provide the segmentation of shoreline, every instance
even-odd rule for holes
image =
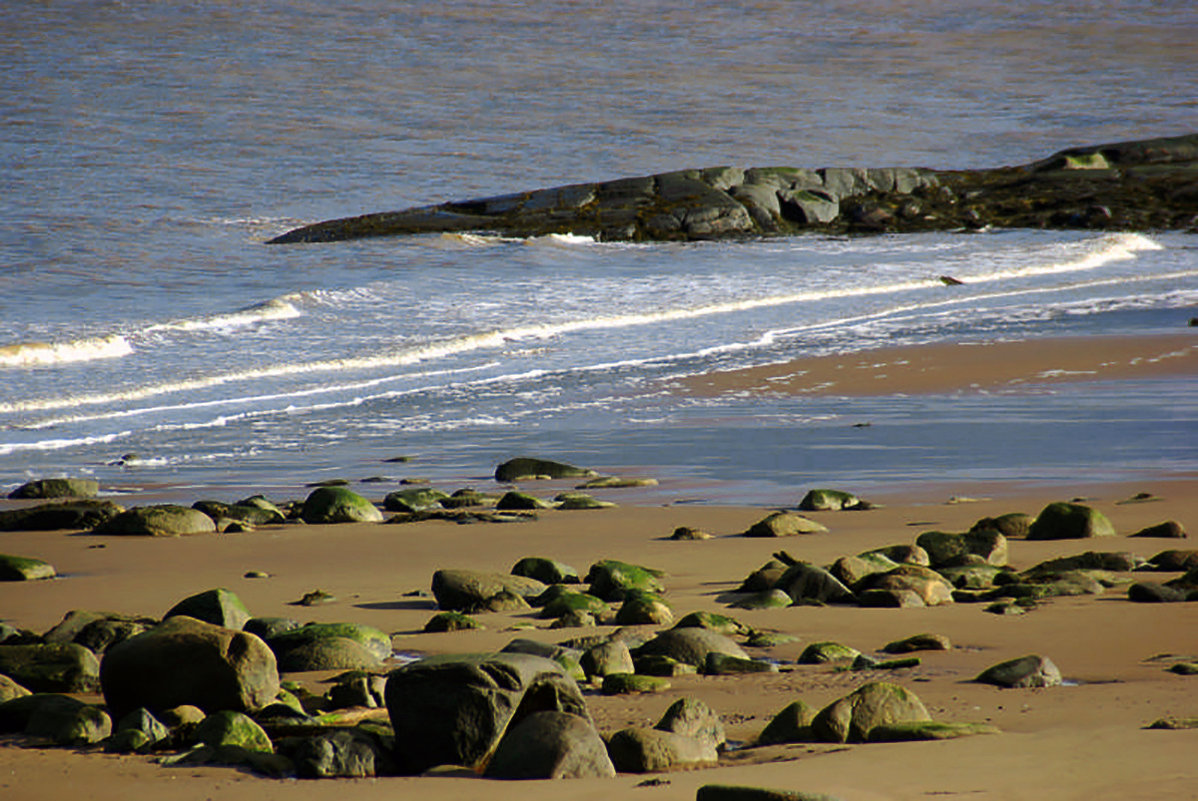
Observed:
[[[762,366],[686,377],[675,381],[685,391],[704,397],[736,392],[756,392],[797,395],[838,396],[923,395],[989,391],[1004,392],[1036,391],[1046,387],[1096,381],[1115,381],[1198,376],[1198,334],[1172,333],[1125,336],[1052,337],[1004,342],[959,343],[886,347],[837,355],[805,358]]]

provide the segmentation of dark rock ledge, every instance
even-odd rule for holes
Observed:
[[[1067,149],[1040,161],[1022,166],[956,171],[915,168],[707,168],[552,188],[327,221],[295,229],[270,240],[272,244],[333,241],[377,236],[472,231],[518,236],[572,233],[609,241],[704,240],[815,232],[830,234],[900,232],[1006,227],[1123,230],[1198,230],[1198,133],[1181,136]]]

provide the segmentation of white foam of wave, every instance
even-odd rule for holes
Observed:
[[[522,241],[530,245],[543,245],[564,247],[593,245],[597,243],[593,236],[581,235],[570,233],[553,233],[529,238]]]
[[[1054,258],[1050,251],[1045,260],[1008,266],[968,278],[967,283],[990,282],[1096,269],[1112,262],[1136,258],[1138,252],[1162,250],[1163,246],[1147,236],[1137,233],[1120,233],[1105,235],[1058,247],[1064,251],[1063,258]]]
[[[152,333],[164,331],[189,331],[238,328],[257,324],[263,322],[298,318],[302,313],[285,297],[254,304],[230,313],[222,313],[152,325],[142,329],[142,333]]]
[[[25,367],[46,366],[101,359],[117,358],[133,353],[133,347],[125,337],[118,335],[111,335],[104,337],[89,338],[60,343],[42,342],[17,343],[0,347],[0,367]]]
[[[403,366],[469,352],[502,347],[513,341],[545,340],[565,334],[648,325],[806,302],[892,294],[941,286],[939,279],[925,278],[876,285],[848,286],[644,312],[588,318],[573,321],[522,326],[468,335],[370,356],[285,364],[113,392],[62,398],[43,398],[0,404],[0,413],[38,411],[141,400],[159,395],[210,388],[236,382],[320,372],[333,372]],[[1076,270],[1089,270],[1114,260],[1134,258],[1137,251],[1162,249],[1160,245],[1140,233],[1102,236],[1082,243],[1085,251],[1075,258],[989,273],[972,279],[971,283],[992,282],[1008,278]],[[800,331],[855,322],[876,317],[877,312],[853,318],[841,318],[778,332],[790,334]],[[890,309],[887,313],[928,308],[960,301],[940,300],[928,304],[920,303]],[[1021,291],[1059,291],[1042,289]]]
[[[71,447],[105,444],[129,437],[134,433],[131,429],[102,435],[73,438],[59,438],[20,443],[0,443],[0,457],[23,451],[43,451],[58,450]]]

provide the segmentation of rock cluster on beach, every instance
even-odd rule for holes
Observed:
[[[940,170],[908,168],[749,168],[715,167],[559,187],[320,222],[284,233],[271,243],[319,242],[405,234],[476,231],[521,236],[573,233],[607,241],[692,240],[802,233],[870,233],[1013,227],[1127,230],[1198,228],[1198,133],[1183,136],[1071,148],[1027,165],[977,170]]]
[[[680,610],[670,596],[671,576],[658,567],[603,557],[584,571],[539,553],[489,572],[446,565],[428,578],[437,610],[423,632],[466,632],[483,627],[476,614],[522,615],[530,630],[577,629],[558,643],[517,636],[499,651],[442,654],[397,664],[391,634],[353,621],[318,623],[255,614],[227,588],[211,588],[181,598],[158,617],[74,609],[45,634],[0,626],[0,731],[52,744],[155,755],[166,765],[237,765],[267,776],[317,778],[421,774],[463,768],[496,780],[603,777],[715,766],[729,757],[725,721],[700,699],[684,695],[654,724],[599,731],[587,698],[667,692],[684,677],[751,682],[786,671],[809,670],[860,677],[822,709],[792,697],[741,750],[799,744],[857,744],[946,739],[999,732],[992,723],[936,719],[906,682],[929,655],[954,650],[947,636],[927,631],[883,644],[872,654],[842,642],[809,642],[791,664],[750,654],[796,638],[712,610]],[[1009,565],[1012,542],[1069,539],[1092,543],[1116,534],[1109,520],[1095,508],[1073,502],[1050,504],[1034,517],[1020,512],[980,520],[966,532],[923,531],[913,539],[817,565],[781,552],[716,600],[734,609],[828,605],[907,608],[982,601],[988,611],[1026,611],[1049,599],[1125,588],[1130,601],[1198,601],[1198,552],[1171,548],[1146,561],[1126,552],[1090,550],[1050,559],[1018,571]],[[406,488],[377,505],[343,486],[315,488],[304,501],[273,503],[257,495],[234,503],[118,508],[104,519],[74,518],[99,535],[200,536],[265,527],[406,521],[433,510],[458,513],[494,509],[510,494]],[[790,510],[775,511],[733,537],[826,538],[835,519],[876,508],[851,493],[817,488],[797,505],[803,511],[828,514],[826,526]],[[1027,653],[997,661],[974,679],[1003,688],[1047,688],[1063,684],[1062,672],[1047,655]],[[546,460],[521,459],[495,471],[500,481],[594,478],[593,472]],[[801,793],[708,785],[699,798],[815,798]],[[32,559],[0,557],[0,579],[37,580],[53,577],[53,569],[16,576]],[[308,671],[337,672],[322,695],[287,677]],[[1180,573],[1163,584],[1130,581],[1133,570]],[[1172,537],[1183,528],[1174,521],[1136,534]],[[1168,669],[1180,675],[1198,674],[1198,665],[1179,659]]]

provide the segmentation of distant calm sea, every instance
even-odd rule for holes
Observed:
[[[685,398],[668,390],[673,376],[893,344],[1179,331],[1198,307],[1198,242],[1193,235],[1018,231],[844,239],[812,236],[745,243],[618,245],[565,236],[516,241],[468,235],[267,248],[264,239],[312,220],[575,182],[715,165],[983,167],[1031,161],[1063,147],[1198,130],[1198,8],[1191,2],[460,2],[56,2],[8,3],[0,37],[0,489],[43,475],[93,475],[109,486],[171,485],[215,497],[330,478],[423,475],[443,484],[480,483],[498,461],[520,453],[548,456],[603,469],[672,478],[709,499],[782,502],[817,482],[864,488],[890,482],[1013,478],[1069,482],[1198,469],[1198,407],[1193,379],[1080,385],[1041,392],[916,398]],[[942,273],[967,283],[945,288]]]

